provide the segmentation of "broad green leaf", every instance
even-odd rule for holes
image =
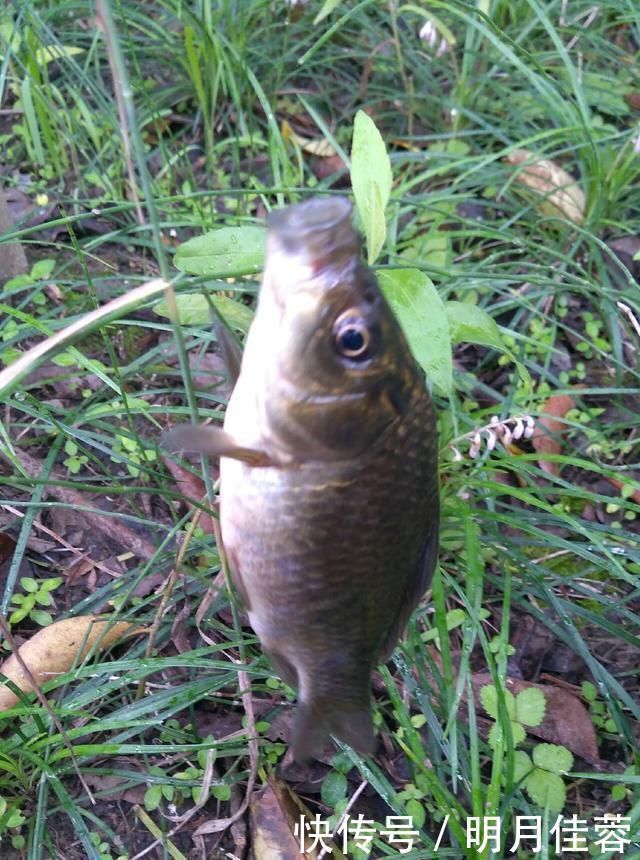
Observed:
[[[406,812],[412,823],[412,828],[422,829],[424,826],[426,818],[426,811],[424,806],[416,798],[410,798],[406,804]]]
[[[454,345],[464,342],[474,343],[496,349],[508,356],[514,363],[522,380],[530,384],[531,378],[527,369],[514,355],[505,343],[501,330],[490,315],[482,309],[475,305],[457,301],[447,301],[445,306],[451,334],[451,340]]]
[[[551,813],[559,814],[564,806],[566,798],[566,792],[562,777],[536,768],[527,778],[524,784],[527,792],[535,804],[543,809],[548,808]]]
[[[538,726],[543,720],[546,708],[546,701],[543,692],[539,689],[535,687],[531,687],[520,692],[515,699],[516,715],[516,719],[526,726]]]
[[[538,744],[533,751],[533,760],[536,767],[542,768],[556,774],[566,773],[571,770],[574,761],[572,753],[564,746],[553,744]]]
[[[34,578],[28,577],[23,577],[20,579],[20,583],[23,589],[27,592],[33,593],[37,592],[39,587],[38,582]]]
[[[468,342],[487,346],[503,351],[507,351],[499,328],[491,316],[485,311],[476,305],[466,303],[458,301],[447,301],[445,306],[453,344]]]
[[[425,371],[429,382],[438,393],[448,396],[452,391],[453,385],[451,340],[445,307],[430,279],[418,269],[389,269],[378,273],[379,285],[403,329],[415,358]]]
[[[30,617],[34,622],[42,627],[46,627],[53,624],[53,619],[50,613],[43,610],[33,609],[29,614]]]
[[[510,721],[512,740],[514,747],[518,745],[524,741],[526,737],[526,732],[523,726],[518,722]],[[488,741],[489,745],[492,749],[496,748],[502,729],[500,723],[496,722],[492,727],[489,733]]]
[[[367,241],[367,252],[369,266],[375,262],[385,241],[386,235],[385,209],[389,199],[392,182],[391,166],[387,150],[381,135],[373,121],[364,111],[360,110],[355,116],[351,157],[351,181],[358,210],[361,218]]]
[[[323,781],[321,789],[321,796],[323,803],[332,808],[333,808],[346,796],[348,787],[346,777],[341,773],[334,771],[330,771]]]
[[[39,590],[43,592],[49,592],[56,589],[61,585],[63,581],[63,577],[53,577],[42,581],[39,584]]]
[[[145,793],[143,802],[145,807],[148,811],[153,811],[159,806],[162,798],[162,786],[159,784],[154,784],[149,787]]]
[[[314,19],[313,24],[316,25],[329,16],[334,9],[343,1],[341,0],[325,0],[324,4]]]
[[[480,691],[480,697],[482,705],[489,715],[494,719],[498,719],[498,711],[499,703],[497,691],[494,685],[484,685]],[[515,702],[513,694],[509,691],[505,689],[504,694],[504,699],[508,715],[510,719],[515,719]]]
[[[180,245],[177,249],[174,258],[174,265],[183,271],[197,275],[208,275],[212,277],[233,277],[260,272],[264,263],[266,238],[266,228],[255,225],[246,225],[238,227],[223,227],[193,238]]]
[[[37,261],[32,267],[30,275],[33,280],[45,279],[50,277],[55,267],[55,260],[48,258]]]
[[[590,703],[595,702],[597,698],[598,694],[595,685],[588,681],[583,681],[581,685],[581,692],[583,697]]]
[[[533,768],[532,762],[528,754],[522,750],[516,750],[514,753],[514,771],[513,776],[514,782],[518,782],[531,772]]]
[[[184,325],[193,325],[208,326],[211,322],[210,309],[205,297],[200,293],[184,293],[176,296],[176,301],[180,323]],[[225,296],[213,295],[211,299],[216,308],[229,326],[245,334],[247,333],[253,319],[253,311],[242,303]],[[154,305],[154,311],[160,316],[169,317],[167,303],[163,300]]]
[[[231,787],[224,783],[216,785],[211,786],[211,793],[213,797],[220,801],[226,802],[230,799],[231,795]]]

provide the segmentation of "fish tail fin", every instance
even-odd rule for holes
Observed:
[[[294,725],[292,745],[295,760],[301,762],[320,756],[330,736],[333,735],[358,752],[365,754],[372,753],[375,748],[375,740],[371,712],[368,704],[357,710],[336,710],[330,706],[324,708],[300,702],[297,708]]]

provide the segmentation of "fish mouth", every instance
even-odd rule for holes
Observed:
[[[288,254],[303,254],[310,258],[311,265],[321,265],[329,260],[335,255],[357,254],[362,240],[351,224],[352,206],[350,200],[342,196],[324,198],[313,198],[301,203],[290,206],[270,214],[268,220],[269,236]]]

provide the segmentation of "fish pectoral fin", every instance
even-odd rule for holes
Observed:
[[[276,465],[275,461],[264,451],[239,445],[232,436],[219,427],[208,425],[195,425],[181,424],[164,433],[161,438],[162,446],[172,451],[184,451],[204,454],[214,457],[227,457],[242,461],[252,466],[269,466]]]

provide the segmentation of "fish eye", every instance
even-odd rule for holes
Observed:
[[[340,315],[335,322],[333,328],[333,336],[335,348],[340,355],[352,361],[364,361],[371,357],[372,336],[368,326],[356,310],[351,309]]]

